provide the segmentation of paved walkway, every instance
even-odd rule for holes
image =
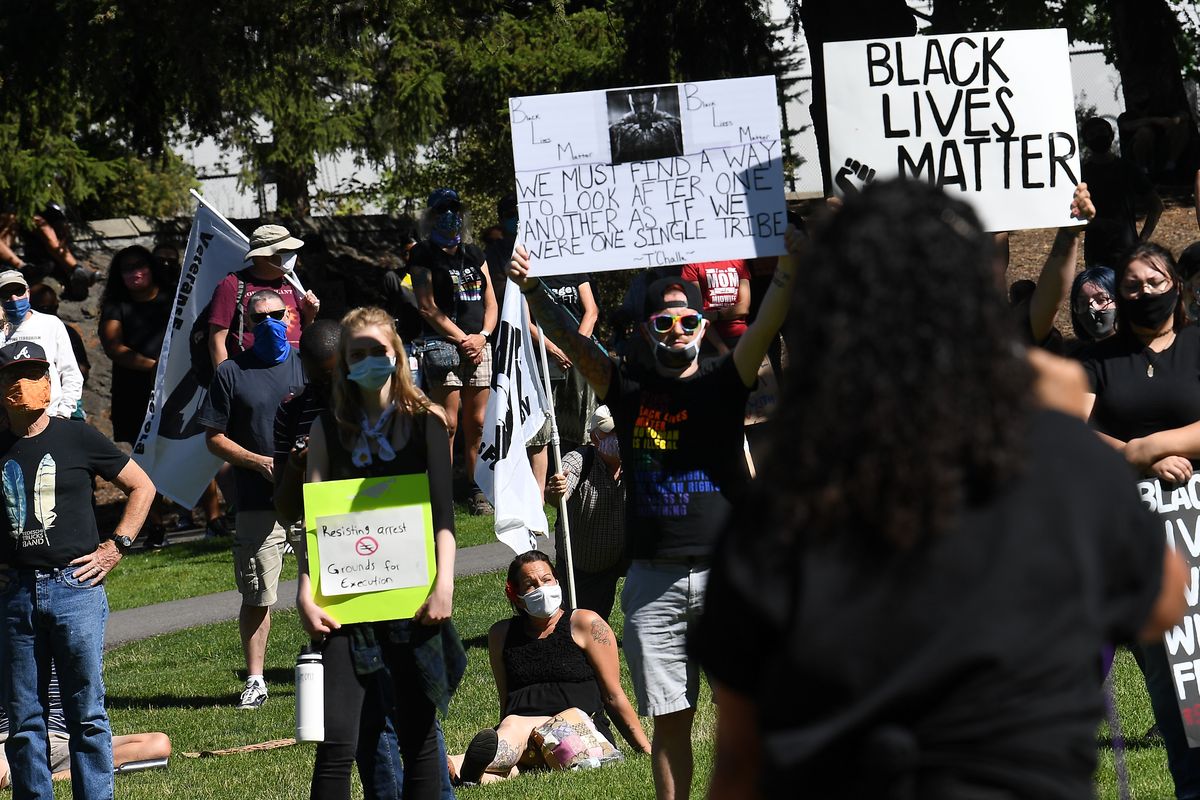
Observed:
[[[112,613],[108,620],[105,645],[106,649],[158,635],[236,618],[240,607],[240,596],[236,590],[145,606]],[[512,550],[500,542],[459,549],[456,555],[455,576],[462,577],[484,573],[507,567],[513,556]],[[280,610],[293,608],[297,581],[280,582],[278,603],[272,608]],[[541,539],[540,547],[553,556],[553,540]],[[183,541],[190,537],[173,535],[172,541]]]

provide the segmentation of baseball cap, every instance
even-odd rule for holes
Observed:
[[[48,367],[49,363],[44,350],[39,344],[29,341],[17,340],[12,341],[0,348],[0,371],[15,365],[25,363],[39,363]]]
[[[303,241],[292,236],[287,228],[280,225],[268,224],[256,228],[250,236],[249,249],[244,258],[249,259],[255,256],[270,256],[280,252],[296,250],[303,247]]]
[[[429,195],[428,202],[428,207],[433,210],[437,211],[444,210],[459,211],[461,207],[461,201],[459,195],[455,190],[448,188],[437,188]]]
[[[588,419],[586,429],[588,433],[596,432],[605,433],[610,433],[614,430],[615,424],[609,408],[605,405],[599,405]]]
[[[21,285],[28,289],[29,285],[27,281],[21,272],[17,270],[10,269],[0,272],[0,286],[2,286],[16,283]]]
[[[647,289],[644,302],[643,317],[647,318],[668,308],[688,307],[699,312],[703,310],[703,300],[699,287],[693,283],[678,277],[672,277],[668,276],[654,281]],[[664,300],[664,295],[671,289],[682,291],[686,296],[686,303],[677,300],[669,301]]]

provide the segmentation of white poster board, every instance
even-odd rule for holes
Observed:
[[[366,510],[334,515],[317,517],[315,526],[321,576],[321,594],[331,596],[423,586],[428,582],[429,567],[427,560],[423,506],[411,506]]]
[[[760,77],[509,98],[520,221],[518,240],[531,251],[537,274],[543,276],[778,255],[783,255],[786,220],[778,101],[774,77]]]
[[[824,48],[829,137],[829,162],[837,194],[853,193],[873,179],[898,176],[917,177],[961,195],[973,204],[986,229],[995,231],[1083,224],[1070,218],[1070,205],[1080,169],[1067,36],[1063,29],[929,36],[826,44]]]

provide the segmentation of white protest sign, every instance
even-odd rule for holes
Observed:
[[[1147,478],[1138,482],[1139,495],[1145,507],[1156,514],[1163,525],[1167,545],[1182,556],[1187,565],[1189,577],[1184,591],[1188,609],[1182,620],[1164,633],[1163,640],[1186,738],[1190,748],[1200,747],[1200,474],[1193,474],[1185,485],[1165,484],[1158,478]]]
[[[778,101],[774,77],[760,77],[510,98],[510,108],[520,221],[518,239],[532,254],[539,276],[782,255],[786,220]]]
[[[417,505],[316,517],[316,536],[321,574],[320,586],[322,595],[331,596],[425,586],[429,580],[423,507]]]
[[[900,176],[917,178],[959,194],[973,204],[986,229],[995,231],[1083,224],[1070,217],[1071,198],[1080,174],[1079,155],[1066,31],[1055,29],[914,37],[885,40],[827,43],[824,49],[829,138],[829,162],[838,195],[851,194],[873,179]]]

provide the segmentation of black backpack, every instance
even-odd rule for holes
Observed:
[[[192,327],[188,341],[191,363],[191,370],[200,386],[207,388],[210,384],[215,372],[209,350],[211,305],[211,301],[200,311]],[[241,351],[241,343],[244,330],[244,315],[242,305],[246,288],[246,282],[241,272],[236,272],[237,286],[234,315],[226,340],[227,351],[231,357]]]

